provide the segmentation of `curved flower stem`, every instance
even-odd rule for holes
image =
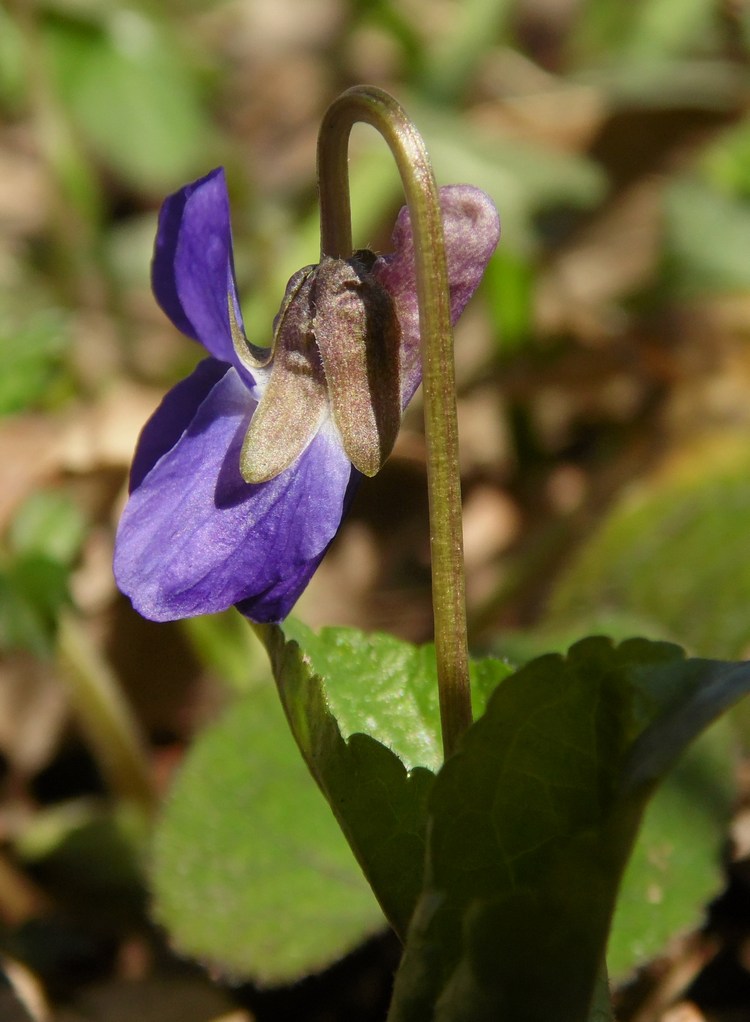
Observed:
[[[326,111],[319,134],[318,151],[322,255],[346,259],[353,253],[348,177],[348,145],[351,129],[357,121],[372,125],[388,143],[399,169],[411,217],[414,240],[421,344],[431,543],[433,611],[444,755],[449,757],[472,720],[469,683],[458,440],[452,324],[442,219],[437,186],[424,142],[400,105],[386,92],[372,86],[357,86],[343,93]]]

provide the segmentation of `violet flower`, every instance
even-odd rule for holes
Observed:
[[[274,352],[253,347],[245,340],[235,281],[228,197],[223,170],[218,169],[167,198],[161,210],[151,273],[156,300],[178,329],[203,345],[210,356],[168,393],[141,433],[131,472],[130,496],[117,531],[114,568],[118,585],[142,615],[157,622],[219,611],[234,605],[255,622],[279,622],[289,613],[337,532],[363,473],[376,472],[392,446],[401,412],[421,382],[421,363],[413,245],[408,210],[401,209],[393,234],[393,253],[379,258],[365,252],[338,264],[350,278],[342,287],[375,293],[378,313],[370,324],[366,368],[375,398],[368,403],[356,361],[356,345],[345,350],[349,319],[332,308],[326,338],[321,338],[320,288],[323,269],[308,268],[292,277],[277,321]],[[454,323],[475,290],[500,235],[497,214],[488,196],[471,186],[452,186],[440,190]],[[356,421],[368,421],[362,446]]]

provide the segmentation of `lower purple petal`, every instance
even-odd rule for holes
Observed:
[[[325,425],[294,465],[277,477],[263,484],[246,484],[239,474],[239,450],[256,405],[234,369],[230,369],[207,395],[181,439],[159,459],[134,490],[120,522],[115,549],[115,574],[119,586],[142,615],[157,622],[219,611],[235,604],[254,621],[279,621],[289,613],[335,535],[351,495],[352,469],[331,426]]]
[[[131,468],[130,479],[130,492],[137,488],[159,459],[175,445],[192,421],[198,409],[215,385],[230,368],[226,363],[213,359],[206,359],[200,363],[189,377],[179,383],[168,392],[141,432]]]

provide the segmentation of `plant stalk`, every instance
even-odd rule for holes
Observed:
[[[123,799],[139,806],[148,818],[156,807],[156,794],[137,724],[108,665],[101,657],[74,616],[68,612],[60,619],[57,648],[57,661],[62,677],[67,684],[73,706],[103,775],[112,789]]]
[[[321,219],[321,255],[349,259],[353,249],[348,177],[348,144],[352,126],[359,121],[373,126],[389,145],[399,170],[411,218],[414,240],[421,346],[431,545],[433,613],[443,745],[445,758],[454,753],[458,740],[472,722],[469,681],[458,435],[450,299],[443,229],[438,190],[424,141],[397,101],[375,86],[357,86],[344,92],[328,109],[322,121],[318,145],[318,167]]]

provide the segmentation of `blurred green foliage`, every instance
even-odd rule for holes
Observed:
[[[207,112],[200,70],[181,46],[177,26],[168,20],[157,19],[132,7],[100,4],[82,12],[62,6],[52,11],[41,28],[40,41],[45,66],[50,74],[49,85],[87,147],[109,167],[136,187],[155,191],[169,189],[176,179],[188,179],[199,172],[206,147],[215,144]]]
[[[40,307],[30,309],[17,301],[8,301],[6,308],[0,307],[0,416],[40,407],[53,407],[71,396],[74,388],[67,366],[66,356],[70,340],[70,330],[64,310]]]
[[[548,623],[558,626],[562,621],[585,620],[588,607],[605,608],[614,613],[641,613],[651,622],[651,633],[669,638],[678,635],[698,655],[745,657],[750,646],[750,624],[745,610],[750,590],[750,575],[745,555],[747,527],[750,516],[750,449],[724,440],[711,447],[696,449],[695,458],[675,467],[669,475],[632,494],[616,506],[557,583],[549,605]]]
[[[6,545],[0,548],[0,648],[29,650],[40,655],[49,655],[54,645],[58,615],[71,602],[68,581],[71,568],[77,557],[85,534],[85,524],[77,505],[62,493],[48,491],[32,494],[18,511],[8,530]]]

